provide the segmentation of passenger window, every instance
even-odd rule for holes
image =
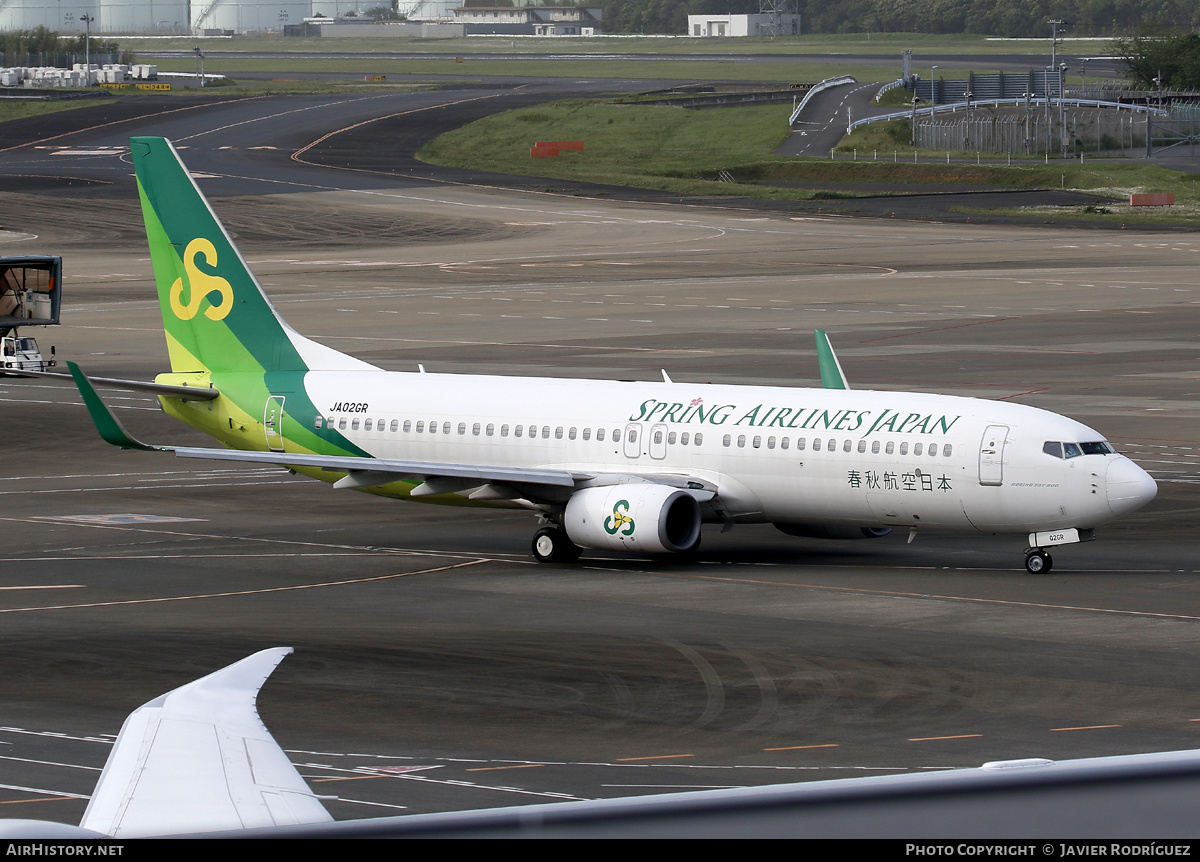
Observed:
[[[872,442],[871,450],[872,454],[879,454],[881,447],[880,440],[876,440]]]
[[[820,438],[814,438],[812,449],[812,451],[817,452],[821,451],[822,447]]]
[[[693,445],[700,446],[703,442],[703,435],[700,433],[696,433],[694,436]]]
[[[466,434],[466,423],[459,423],[457,430],[457,432],[460,436]],[[478,426],[475,427],[478,428]]]
[[[894,441],[888,441],[885,448],[885,454],[889,455],[893,454],[895,449],[895,445]]]
[[[761,447],[761,436],[756,435],[753,439],[752,443],[753,447],[757,449]]]
[[[866,452],[867,444],[866,440],[860,440],[858,443],[857,450],[860,454]]]
[[[937,454],[938,445],[935,443],[931,443],[929,446],[928,453],[930,457],[935,457]]]
[[[442,433],[447,435],[451,433],[451,422],[444,422],[442,426]]]
[[[599,427],[596,432],[596,440],[600,442],[604,441],[605,437],[605,429]]]
[[[731,435],[727,434],[723,437],[723,447],[730,447],[732,439]]]
[[[789,448],[789,438],[783,437],[780,442],[781,449],[786,450]]]
[[[323,425],[323,417],[317,416],[314,421],[314,428],[318,430],[322,429]]]
[[[368,431],[372,430],[372,426],[373,420],[371,419],[366,419],[364,425],[364,430]]]
[[[325,421],[328,428],[333,429],[335,426],[335,417],[327,417]]]
[[[836,451],[837,445],[837,441],[831,438],[827,442],[827,451]]]
[[[950,444],[946,444],[943,448],[943,458],[950,458],[952,454],[953,448]]]
[[[899,454],[902,455],[906,455],[908,450],[908,443],[903,441],[900,445]]]
[[[568,432],[568,439],[575,440],[577,435],[577,431],[576,427],[571,427]]]
[[[690,436],[688,432],[682,432],[679,437],[681,445],[688,445]]]
[[[390,431],[394,433],[398,431],[399,424],[399,420],[393,419],[390,424]]]
[[[637,442],[637,428],[632,428],[628,430],[627,441],[630,442]],[[617,434],[618,433],[614,432],[614,440],[617,439]]]
[[[853,448],[853,441],[847,438],[843,443],[843,451],[847,453],[851,452]]]
[[[338,425],[339,430],[346,430],[347,421],[345,417],[340,418]]]
[[[481,432],[481,423],[474,423],[472,427],[472,436],[479,436]]]
[[[767,444],[767,449],[774,449],[776,444],[776,438],[772,436],[773,437],[768,437]]]
[[[358,418],[353,418],[351,424],[351,430],[359,430],[360,422]]]
[[[1055,441],[1046,441],[1043,446],[1043,451],[1044,453],[1060,459],[1063,457],[1062,448],[1062,443]]]
[[[620,442],[621,438],[621,434],[620,429],[614,429],[613,434],[612,432],[611,438],[613,442]]]
[[[416,421],[416,433],[423,433],[425,424],[424,421]]]
[[[796,445],[796,450],[801,451],[805,450],[806,446],[806,438],[797,438]]]
[[[591,431],[590,427],[585,427],[582,431],[582,440],[586,441],[590,440],[591,436]]]
[[[501,425],[500,434],[501,437],[507,437],[509,433],[509,427],[507,424]]]
[[[543,439],[548,439],[550,435],[550,426],[543,426],[542,428],[541,435]],[[561,430],[557,436],[561,436]]]
[[[428,429],[429,433],[434,434],[438,433],[438,423],[435,421],[430,421],[428,425]]]
[[[923,445],[921,442],[917,442],[913,448],[913,454],[916,456],[921,456],[923,449]]]
[[[495,428],[494,423],[488,423],[485,429],[485,434],[490,437],[494,436]]]
[[[402,429],[404,433],[409,433],[412,428],[412,420],[405,420],[403,424],[403,429]]]
[[[514,429],[514,437],[519,438],[523,436],[523,425],[517,425]],[[532,428],[531,431],[532,434]]]

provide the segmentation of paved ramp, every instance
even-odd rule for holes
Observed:
[[[788,138],[775,152],[780,155],[803,156],[825,156],[843,137],[847,123],[847,107],[851,110],[853,117],[858,118],[878,110],[869,103],[882,84],[878,82],[851,84],[832,88],[814,96],[794,125]]]

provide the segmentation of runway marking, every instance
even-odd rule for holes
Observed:
[[[750,578],[736,578],[663,571],[657,574],[668,577],[714,581],[738,584],[749,584],[807,589],[846,593],[922,599],[932,599],[1004,606],[1087,612],[1149,618],[1200,621],[1200,616],[1168,613],[1079,606],[948,595],[833,586],[813,584],[781,582]],[[608,571],[616,570],[598,566],[593,568]],[[1163,572],[1168,571],[1156,569],[1148,572]],[[942,567],[927,567],[934,570]]]
[[[672,754],[670,755],[646,756],[639,757],[619,758],[615,759],[618,763],[668,759],[689,758],[696,756],[692,754]]]
[[[21,804],[35,802],[69,801],[83,799],[91,799],[90,795],[68,793],[16,785],[0,784],[0,789],[39,794],[44,798],[21,800],[12,800],[0,802],[0,804]]]
[[[85,588],[86,585],[72,584],[63,584],[59,585],[36,585],[14,586],[4,586],[0,587],[0,591],[12,591],[31,590],[54,589]],[[24,562],[27,560],[14,560],[0,560],[0,562],[4,562],[8,561],[15,562]],[[51,558],[61,560],[75,558]]]
[[[28,763],[40,765],[68,768],[81,769],[92,771],[102,771],[102,767],[96,767],[52,761],[41,760],[8,756],[0,756],[0,760]]]
[[[767,748],[761,749],[764,751],[778,751],[797,750],[816,749],[840,747],[841,744],[833,743],[827,744],[819,744],[798,746],[794,746]]]
[[[984,734],[969,734],[942,736],[921,738],[911,738],[907,740],[910,742],[919,742],[934,741],[951,740],[973,738],[980,738]]]
[[[194,518],[127,513],[112,514],[63,516],[37,516],[42,520],[83,523],[117,524],[140,523],[193,522],[206,520]]]
[[[531,764],[526,764],[506,766],[490,767],[479,767],[471,768],[464,770],[467,772],[495,771],[518,769],[540,768],[549,765],[542,763],[533,763]]]
[[[340,586],[389,580],[468,567],[490,561],[483,558],[416,571],[338,581],[216,593],[113,601],[54,606],[0,609],[0,613],[12,613],[40,611],[78,609],[146,604],[252,595]]]
[[[1074,727],[1051,728],[1049,732],[1080,731],[1085,730],[1121,728],[1124,725],[1116,724],[1109,725],[1084,726]]]

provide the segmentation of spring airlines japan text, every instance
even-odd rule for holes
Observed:
[[[641,403],[630,415],[628,421],[719,425],[800,430],[862,431],[861,437],[884,432],[916,434],[947,434],[961,416],[908,413],[891,409],[871,410],[800,408],[758,404],[748,408],[733,404],[705,404],[702,398],[696,398],[687,404],[649,399]]]

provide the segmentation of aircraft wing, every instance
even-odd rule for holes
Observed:
[[[80,824],[81,828],[121,839],[212,830],[215,824],[227,830],[275,826],[327,823],[333,820],[260,720],[254,704],[261,685],[292,648],[267,649],[146,703],[126,719]]]

